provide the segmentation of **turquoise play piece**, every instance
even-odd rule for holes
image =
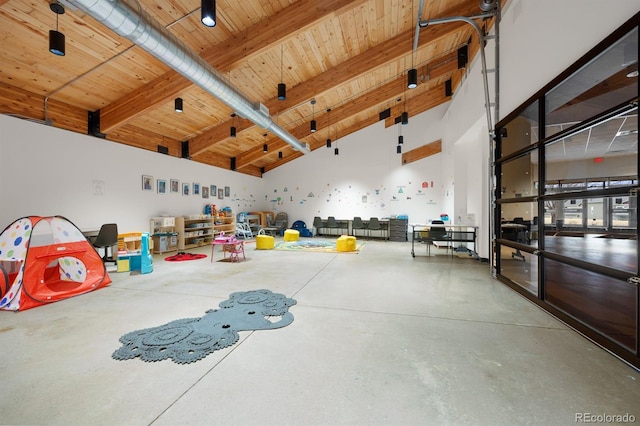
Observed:
[[[238,331],[274,329],[284,327],[292,323],[294,318],[292,314],[288,312],[288,308],[296,304],[295,300],[269,290],[264,289],[251,291],[232,293],[229,299],[218,304],[221,309],[208,310],[203,317],[176,320],[161,326],[134,331],[123,335],[119,340],[124,345],[111,355],[115,360],[125,360],[137,357],[146,362],[158,361],[170,358],[176,363],[187,364],[200,360],[216,350],[231,346],[239,340]],[[271,322],[267,317],[282,316],[278,322]]]

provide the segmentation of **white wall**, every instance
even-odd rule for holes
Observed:
[[[402,165],[401,155],[396,153],[399,127],[404,137],[403,153],[440,139],[442,132],[442,116],[448,105],[444,105],[409,119],[409,125],[385,128],[383,121],[338,140],[339,156],[334,155],[335,141],[331,149],[322,148],[265,174],[265,197],[273,201],[268,209],[288,212],[290,222],[303,219],[310,228],[315,216],[323,217],[334,216],[338,219],[351,219],[355,216],[360,216],[364,219],[402,214],[409,215],[409,222],[422,222],[439,217],[442,212],[442,200],[448,189],[441,169],[442,153],[431,156],[413,163]]]
[[[256,195],[263,193],[263,180],[239,173],[211,167],[195,162],[127,146],[6,116],[0,116],[0,230],[19,217],[30,215],[63,215],[82,229],[98,229],[102,223],[117,222],[121,232],[148,231],[150,217],[164,215],[184,215],[202,213],[205,204],[214,203],[219,207],[230,206],[235,211],[250,210],[259,204]],[[142,191],[142,175],[151,175],[155,179],[177,179],[181,182],[197,182],[203,185],[229,186],[231,196],[222,200],[192,195],[184,196],[179,193],[158,194],[155,187],[150,191]]]

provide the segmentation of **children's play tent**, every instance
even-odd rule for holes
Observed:
[[[45,217],[31,216],[18,219],[4,230],[0,236],[0,309],[15,311],[28,309],[92,291],[104,287],[111,282],[101,257],[78,228],[66,218],[59,216]]]

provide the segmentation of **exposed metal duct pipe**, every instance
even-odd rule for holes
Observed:
[[[300,141],[273,121],[266,108],[260,103],[251,101],[216,70],[191,49],[157,22],[136,3],[137,10],[120,0],[66,0],[70,3],[94,18],[119,35],[128,39],[227,105],[237,114],[251,121],[258,126],[270,131],[295,149],[306,154],[311,152],[309,145]]]

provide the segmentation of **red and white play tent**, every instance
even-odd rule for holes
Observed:
[[[31,216],[18,219],[6,228],[0,235],[0,309],[13,311],[24,310],[79,295],[104,287],[111,282],[101,257],[78,228],[66,218],[59,216],[43,217]]]

